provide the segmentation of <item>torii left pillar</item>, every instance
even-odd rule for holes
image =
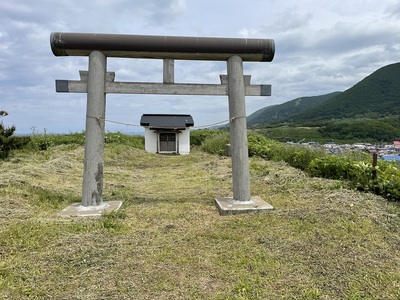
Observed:
[[[85,144],[84,165],[82,191],[82,200],[81,204],[77,203],[71,205],[59,213],[62,216],[101,216],[104,212],[108,212],[119,209],[122,205],[122,201],[110,201],[103,204],[103,176],[104,154],[105,121],[106,95],[105,87],[106,81],[107,57],[100,51],[92,51],[89,56],[87,92],[86,128],[85,139]]]

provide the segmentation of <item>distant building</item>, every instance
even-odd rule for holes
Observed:
[[[145,128],[145,151],[152,153],[179,154],[184,155],[190,153],[190,127],[194,126],[194,122],[191,115],[179,114],[143,114],[139,124]]]

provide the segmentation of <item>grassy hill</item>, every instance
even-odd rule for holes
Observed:
[[[400,63],[396,63],[384,67],[376,71],[349,89],[339,95],[328,101],[319,105],[313,107],[294,116],[290,120],[297,122],[302,122],[314,120],[324,120],[363,117],[381,117],[391,115],[400,115]]]
[[[327,94],[318,96],[304,97],[298,98],[284,103],[279,105],[271,106],[263,108],[255,112],[247,117],[247,124],[250,128],[254,127],[258,127],[269,124],[274,124],[282,122],[294,115],[296,115],[313,107],[323,103],[327,101],[340,94],[340,92],[335,92]]]
[[[400,207],[375,195],[345,189],[340,181],[311,178],[281,162],[273,162],[254,157],[250,159],[252,194],[259,196],[273,205],[275,210],[266,213],[220,216],[213,202],[214,197],[231,195],[231,159],[208,154],[194,149],[189,156],[164,156],[146,153],[143,149],[133,148],[130,141],[107,139],[105,153],[104,182],[104,201],[121,200],[125,203],[120,211],[100,218],[61,218],[56,215],[72,202],[80,201],[83,163],[83,147],[81,142],[54,146],[50,143],[45,151],[16,151],[7,161],[0,161],[0,299],[400,299]]]
[[[263,128],[263,133],[268,137],[284,141],[300,140],[304,138],[309,141],[308,137],[313,135],[313,141],[323,142],[333,140],[349,143],[354,142],[391,142],[400,138],[400,62],[383,67],[370,75],[351,88],[341,93],[335,93],[314,97],[308,97],[306,101],[300,101],[306,98],[299,98],[276,106],[264,108],[249,116],[248,121],[249,127]]]

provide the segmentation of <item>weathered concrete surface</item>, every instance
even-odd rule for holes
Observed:
[[[245,213],[260,211],[273,210],[273,206],[266,202],[258,196],[252,196],[249,201],[235,200],[234,198],[226,197],[219,197],[215,198],[216,205],[221,215],[227,215]]]
[[[119,210],[122,204],[122,201],[109,201],[107,202],[103,202],[102,204],[93,206],[85,206],[80,203],[74,203],[70,205],[59,213],[59,216],[66,217],[100,217],[103,213],[107,213]]]
[[[248,155],[248,149],[245,102],[245,87],[243,73],[243,60],[238,56],[233,56],[227,60],[228,86],[229,113],[230,123],[230,136],[231,146],[232,168],[233,194],[234,199],[245,201],[249,201],[251,196],[250,191],[250,177]]]
[[[88,78],[86,128],[85,140],[84,169],[82,191],[82,205],[87,207],[101,205],[103,201],[102,191],[103,187],[104,144],[105,128],[105,121],[104,123],[106,104],[105,84],[106,78],[106,66],[107,60],[105,55],[99,51],[93,51],[89,57],[89,69]]]

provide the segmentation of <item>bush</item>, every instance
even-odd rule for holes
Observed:
[[[5,127],[1,121],[0,123],[0,159],[4,159],[8,157],[11,151],[15,149],[19,149],[29,142],[29,137],[17,137],[13,135],[17,127],[13,126],[9,127]],[[0,116],[4,116],[9,115],[4,111],[0,111]]]
[[[310,148],[306,148],[298,145],[293,145],[285,144],[268,139],[263,136],[259,135],[249,135],[248,139],[249,149],[249,156],[258,156],[267,159],[277,161],[283,161],[287,162],[290,166],[304,170],[307,168],[312,160],[325,154],[323,152],[317,149]]]
[[[277,155],[276,160],[281,160],[287,162],[291,166],[302,170],[306,170],[314,159],[324,156],[325,154],[323,151],[317,148],[303,147],[305,146],[287,144],[283,144],[280,149],[279,153]]]
[[[248,140],[249,156],[256,156],[261,157],[267,159],[273,159],[273,155],[277,148],[278,142],[275,142],[271,140],[269,140],[263,136],[259,135],[252,134],[248,136]]]
[[[196,130],[190,131],[190,144],[194,146],[201,146],[204,141],[209,138],[222,133],[223,132],[228,132],[224,130],[216,130],[204,129],[202,130]]]
[[[361,161],[352,159],[352,158],[339,155],[340,156],[328,156],[314,159],[310,164],[307,171],[311,176],[321,177],[347,181],[350,185],[350,187],[363,191],[369,191],[379,195],[381,195],[390,200],[400,201],[400,171],[393,162],[378,161],[378,167],[373,167],[371,162]],[[376,172],[376,178],[372,175]]]
[[[394,162],[379,161],[377,171],[377,179],[373,183],[373,188],[376,193],[381,195],[385,197],[390,200],[400,201],[400,170],[396,166]]]
[[[110,143],[127,145],[131,146],[135,148],[144,149],[144,142],[145,144],[144,136],[140,136],[128,135],[118,132],[114,133],[108,132],[105,136],[105,143],[111,144]]]
[[[353,154],[329,155],[319,149],[309,148],[301,146],[285,144],[273,141],[259,135],[249,135],[248,140],[250,156],[256,156],[275,161],[284,161],[291,166],[305,171],[312,176],[345,181],[353,188],[363,191],[373,192],[390,200],[400,201],[400,171],[395,162],[378,161],[378,167],[372,167],[372,158],[368,155]],[[375,172],[376,176],[372,176]]]
[[[219,134],[212,135],[204,140],[202,144],[201,145],[201,149],[206,152],[208,153],[222,155],[224,154],[226,144],[229,144],[230,140],[230,137],[228,132],[224,131],[221,131],[217,133]]]
[[[31,133],[29,146],[32,150],[37,151],[37,150],[44,151],[53,146],[64,145],[69,145],[73,144],[80,145],[84,145],[85,141],[85,132],[78,133],[62,134],[47,134],[46,129],[44,129],[44,134],[39,134],[33,127],[32,135]]]
[[[50,147],[61,145],[69,145],[74,144],[83,146],[85,143],[85,132],[78,133],[62,134],[47,134],[45,129],[43,134],[39,134],[34,130],[31,135],[30,149],[43,151],[46,150]],[[122,144],[129,145],[135,148],[144,149],[144,136],[137,136],[127,135],[119,132],[113,133],[109,132],[105,134],[105,143],[108,144],[114,143],[115,144]]]
[[[327,178],[329,179],[348,180],[350,179],[350,167],[351,163],[349,157],[340,156],[336,156],[330,155],[328,156],[316,158],[310,162],[309,166],[306,170],[311,176]]]

